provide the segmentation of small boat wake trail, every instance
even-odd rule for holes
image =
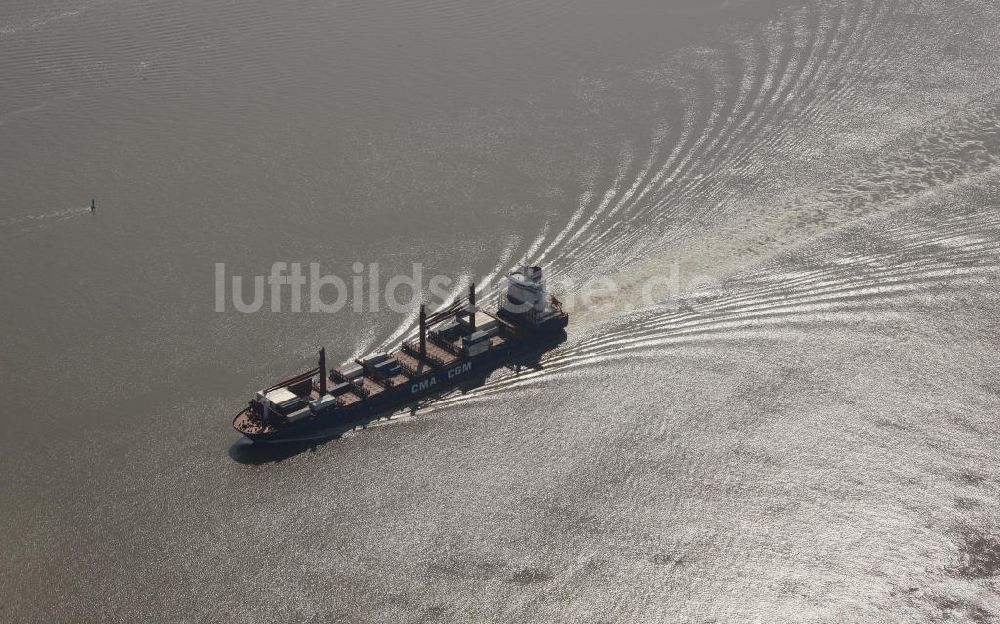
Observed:
[[[54,211],[46,213],[16,217],[5,220],[0,220],[0,228],[23,229],[31,229],[43,226],[51,222],[66,220],[92,213],[89,207],[78,207]]]

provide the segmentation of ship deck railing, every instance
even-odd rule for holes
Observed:
[[[437,355],[431,352],[432,344],[426,344],[426,349],[423,354],[412,343],[404,342],[401,346],[401,350],[415,359],[427,361],[433,367],[439,368],[445,366],[449,363]]]
[[[408,357],[412,357],[405,354],[397,353],[395,354],[395,359],[399,364],[405,375],[411,379],[415,378],[419,375],[418,371],[404,358]],[[400,357],[402,355],[405,357]],[[417,362],[418,366],[419,362]]]
[[[426,358],[421,358],[418,350],[415,348],[408,350],[402,348],[394,354],[396,359],[400,364],[403,370],[409,375],[411,379],[418,377],[427,371],[435,369],[439,365]]]
[[[331,379],[336,381],[339,383],[348,383],[351,391],[360,395],[360,398],[366,398],[369,396],[369,392],[363,386],[359,386],[347,378],[335,369],[331,369],[329,374]]]
[[[452,342],[444,338],[439,334],[431,332],[428,336],[429,340],[434,344],[449,352],[453,355],[457,356],[461,356],[461,349]]]
[[[380,391],[393,385],[392,379],[388,377],[380,372],[374,365],[365,362],[359,359],[355,359],[355,362],[363,368],[366,378],[374,382],[374,384],[380,387]]]

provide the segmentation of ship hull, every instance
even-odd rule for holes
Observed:
[[[431,371],[406,383],[389,388],[361,403],[346,407],[338,407],[314,414],[309,418],[273,431],[261,432],[239,431],[247,438],[255,443],[270,444],[300,442],[306,440],[335,437],[360,425],[377,419],[382,416],[416,404],[421,401],[485,377],[497,369],[510,364],[518,364],[524,356],[539,355],[565,340],[565,321],[545,328],[526,339],[510,343],[503,348],[488,351],[480,355],[463,358],[446,366]]]

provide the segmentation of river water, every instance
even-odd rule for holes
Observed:
[[[400,0],[8,0],[0,10],[0,367],[5,435],[0,436],[0,620],[13,622],[182,621],[227,622],[989,622],[1000,618],[1000,381],[1000,89],[1000,12],[994,0],[619,0],[434,0],[418,4]],[[334,363],[390,345],[413,331],[414,309],[328,313],[216,310],[216,265],[232,276],[267,276],[275,262],[316,264],[347,279],[378,262],[382,275],[409,274],[414,263],[453,278],[452,295],[475,276],[489,297],[497,277],[523,261],[539,262],[573,313],[568,339],[533,368],[499,371],[481,386],[328,441],[264,451],[242,441],[229,422],[255,389],[312,366],[321,345]],[[590,298],[597,277],[616,286]]]

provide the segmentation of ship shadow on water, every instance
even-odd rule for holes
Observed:
[[[249,465],[259,465],[279,462],[305,452],[313,452],[330,442],[338,440],[351,431],[366,429],[371,424],[404,416],[416,417],[421,409],[447,397],[467,394],[485,386],[490,376],[498,370],[506,368],[515,376],[524,372],[535,372],[545,369],[541,359],[545,353],[567,340],[566,332],[561,332],[537,348],[521,352],[502,364],[491,368],[461,384],[448,389],[440,394],[415,400],[402,409],[378,413],[346,423],[332,427],[324,433],[312,436],[308,439],[268,443],[255,443],[242,439],[232,444],[229,450],[230,458],[239,463]]]

